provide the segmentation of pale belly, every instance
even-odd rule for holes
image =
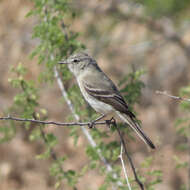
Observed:
[[[103,114],[107,114],[106,115],[113,112],[114,111],[113,107],[108,104],[105,103],[96,99],[88,94],[85,89],[84,89],[80,83],[81,82],[78,82],[81,92],[85,99],[95,111]]]
[[[112,107],[112,106],[109,105],[105,103],[95,99],[96,98],[90,97],[91,98],[87,97],[84,96],[86,100],[91,106],[96,111],[103,114],[108,114],[114,111]]]

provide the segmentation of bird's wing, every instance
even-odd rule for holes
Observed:
[[[98,100],[108,104],[112,106],[117,111],[118,111],[119,116],[127,123],[128,123],[131,128],[141,137],[144,142],[154,149],[155,147],[151,140],[147,137],[140,127],[140,126],[136,120],[136,118],[134,114],[130,111],[125,101],[121,95],[120,94],[116,87],[110,79],[106,76],[102,77],[102,76],[97,77],[97,74],[95,77],[93,74],[85,78],[84,78],[83,82],[82,80],[84,88],[89,95],[97,99]],[[101,81],[104,80],[103,82]]]
[[[92,75],[90,76],[90,80],[88,76],[88,80],[84,80],[86,79],[84,77],[83,84],[84,88],[88,94],[100,101],[101,101],[110,105],[118,111],[122,113],[125,113],[129,115],[130,116],[135,118],[135,115],[131,112],[129,110],[128,106],[123,98],[120,94],[116,87],[110,79],[106,76],[98,78],[98,79]],[[103,80],[105,81],[102,81]]]

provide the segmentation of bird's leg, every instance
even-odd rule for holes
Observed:
[[[88,126],[89,128],[93,128],[95,126],[94,123],[102,119],[106,116],[105,114],[101,114],[98,118],[90,122],[89,122]]]
[[[105,114],[101,114],[98,118],[93,121],[94,122],[96,122],[102,119],[106,116]]]

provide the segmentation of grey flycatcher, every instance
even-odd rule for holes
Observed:
[[[67,64],[70,70],[75,76],[79,86],[82,94],[87,102],[94,108],[96,112],[106,115],[114,112],[125,122],[136,132],[141,139],[153,149],[156,148],[155,147],[151,140],[145,135],[136,119],[135,115],[130,111],[127,104],[114,84],[111,79],[109,79],[107,75],[103,72],[97,64],[95,60],[86,53],[82,52],[71,55],[65,60],[61,61],[60,64]]]

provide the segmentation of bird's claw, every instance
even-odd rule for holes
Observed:
[[[90,129],[95,128],[95,125],[93,121],[89,123],[88,124],[88,128]]]
[[[109,120],[105,120],[106,122],[106,124],[110,129],[113,124],[113,127],[116,123],[116,121],[114,117],[113,117]]]

